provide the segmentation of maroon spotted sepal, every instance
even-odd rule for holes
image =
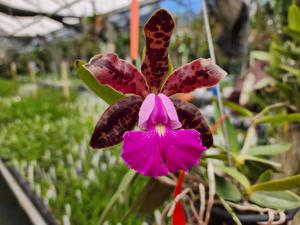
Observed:
[[[124,133],[133,129],[138,119],[138,115],[140,107],[143,101],[141,97],[137,96],[131,96],[125,98],[118,101],[114,104],[109,107],[102,115],[97,123],[90,141],[90,145],[94,148],[103,148],[107,147],[112,146],[121,142]]]
[[[145,79],[141,72],[131,64],[125,61],[126,60],[119,59],[117,55],[113,53],[110,53],[105,55],[97,55],[92,58],[89,63],[85,64],[85,66],[90,72],[97,80],[99,82],[103,85],[107,85],[111,87],[117,91],[126,94],[135,94],[141,96],[146,96],[148,93],[148,87]]]
[[[168,55],[168,49],[171,36],[175,26],[175,23],[171,15],[166,10],[160,9],[153,14],[150,18],[146,24],[144,28],[144,32],[146,40],[146,52],[144,60],[141,67],[142,72],[146,78],[150,88],[151,92],[155,93],[159,92],[161,86],[168,73],[169,68]]]
[[[182,66],[177,69],[171,74],[169,78],[166,82],[161,92],[169,96],[178,93],[189,93],[197,88],[206,87],[210,87],[216,85],[219,81],[223,79],[227,73],[224,70],[214,63],[213,63],[211,59],[202,59],[200,58]]]

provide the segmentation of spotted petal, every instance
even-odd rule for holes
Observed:
[[[227,73],[217,65],[213,63],[211,59],[197,59],[188,64],[185,65],[177,69],[171,74],[169,78],[166,82],[161,92],[169,96],[178,93],[187,93],[192,91],[197,88],[206,87],[210,87],[215,85],[226,76]]]
[[[127,94],[135,94],[141,96],[147,95],[148,91],[148,87],[145,79],[141,72],[132,65],[125,61],[126,60],[119,59],[117,55],[113,53],[110,53],[105,55],[97,55],[92,58],[85,66],[97,80],[99,82],[103,85],[107,85],[122,93]]]
[[[168,48],[170,40],[171,35],[175,26],[175,23],[172,17],[166,10],[160,9],[153,14],[147,22],[144,28],[144,32],[146,40],[146,52],[144,60],[142,66],[142,72],[145,76],[147,80],[149,86],[152,92],[156,93],[159,91],[162,84],[168,73],[169,68],[168,53]]]
[[[177,111],[178,116],[179,120],[182,124],[182,128],[187,129],[194,129],[198,131],[201,134],[202,144],[208,148],[213,145],[213,137],[211,133],[210,129],[205,119],[202,115],[198,108],[196,107],[192,104],[185,101],[180,100],[174,97],[171,98]]]
[[[126,98],[125,98],[118,101],[107,109],[102,115],[97,123],[95,128],[91,139],[90,144],[94,148],[103,148],[107,147],[112,146],[121,142],[123,134],[127,131],[133,129],[138,119],[138,114],[140,107],[142,103],[142,98],[138,96],[131,96]]]

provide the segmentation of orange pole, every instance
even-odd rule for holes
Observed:
[[[136,60],[138,56],[139,37],[139,4],[138,0],[133,0],[131,1],[130,10],[130,55],[132,60]]]

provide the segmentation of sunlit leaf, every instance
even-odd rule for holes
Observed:
[[[107,86],[103,85],[101,85],[89,71],[82,66],[87,62],[85,62],[81,60],[76,60],[75,63],[75,67],[78,74],[80,78],[90,89],[92,91],[98,96],[102,99],[109,104],[111,104],[115,102],[123,97],[123,95],[117,92],[111,88]]]
[[[274,123],[291,122],[300,122],[300,113],[290,113],[292,114],[276,115],[270,115],[264,116],[257,120],[257,123]]]
[[[298,196],[292,192],[288,191],[259,191],[261,192],[256,192],[250,195],[250,201],[260,206],[269,208],[286,210],[289,209],[293,209],[299,207],[300,207],[300,200],[299,196]]]
[[[260,51],[256,50],[257,51],[253,50],[255,51],[251,51],[250,55],[250,59],[255,59],[260,60],[269,61],[270,57],[269,53],[264,51]]]
[[[300,11],[296,4],[291,4],[291,5],[288,10],[288,27],[293,30],[300,32],[300,22],[299,24],[300,18]]]
[[[296,175],[280,179],[277,179],[266,182],[256,184],[250,187],[252,192],[263,191],[279,191],[295,189],[300,187],[300,174],[299,174],[297,175]]]
[[[249,149],[248,154],[255,156],[272,156],[280,154],[287,151],[291,148],[291,144],[271,144],[273,145],[268,145],[254,146]]]

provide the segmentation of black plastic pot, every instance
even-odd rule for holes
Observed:
[[[235,225],[235,223],[232,218],[230,214],[221,206],[214,206],[212,210],[212,212],[211,219],[209,224],[212,225]],[[257,222],[264,222],[268,221],[268,215],[263,215],[251,213],[245,213],[241,214],[237,213],[237,216],[243,225],[257,225]],[[294,218],[295,214],[298,212],[299,208],[295,208],[297,209],[288,210],[284,213],[286,213],[286,222],[282,225],[285,225]],[[275,221],[279,220],[279,215],[275,214]]]

